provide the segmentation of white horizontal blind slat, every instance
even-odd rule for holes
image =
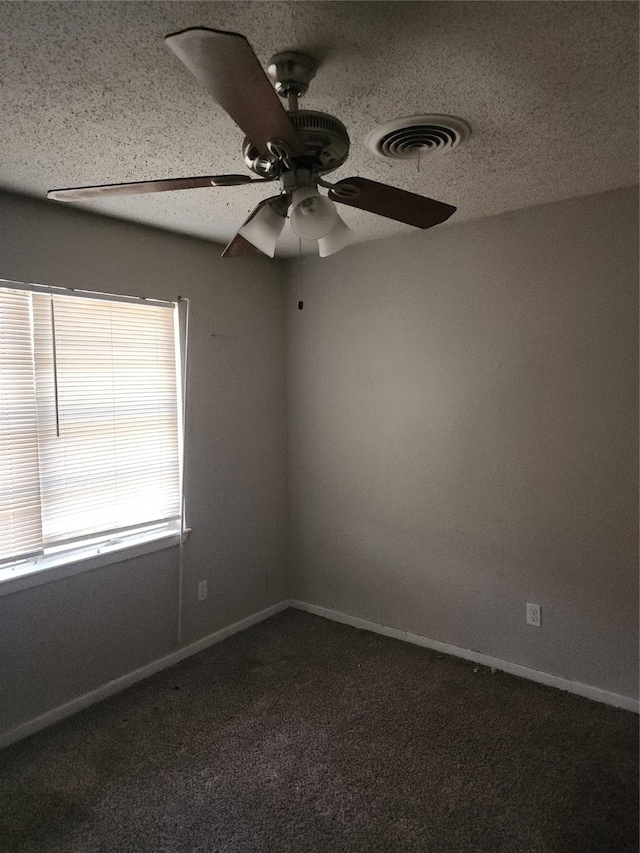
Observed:
[[[40,552],[42,543],[37,422],[32,338],[31,299],[29,294],[0,289],[0,562]]]
[[[77,537],[175,517],[180,511],[179,435],[173,307],[34,294],[35,353],[40,451],[42,477],[43,534],[46,546]],[[56,401],[54,375],[57,379],[58,420],[61,434],[56,436]],[[53,301],[55,325],[55,373],[51,310]]]

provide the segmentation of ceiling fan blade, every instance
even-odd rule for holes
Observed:
[[[328,195],[331,200],[364,210],[424,229],[444,222],[456,211],[456,207],[436,200],[371,180],[358,177],[350,177],[337,182],[329,191]]]
[[[196,27],[183,30],[166,36],[165,41],[167,45],[224,109],[256,147],[265,155],[269,155],[268,140],[277,140],[285,142],[293,155],[302,154],[303,148],[302,143],[271,83],[262,68],[246,37],[236,33]]]
[[[146,181],[51,190],[47,192],[47,198],[60,201],[79,201],[87,199],[135,194],[151,193],[216,186],[229,186],[254,182],[249,176],[241,175],[222,175],[220,176],[207,176]]]
[[[232,257],[253,254],[262,254],[261,250],[244,238],[241,234],[237,233],[235,236],[226,247],[222,253],[221,257]]]
[[[222,253],[222,257],[227,257],[245,254],[262,253],[274,258],[277,241],[284,225],[290,201],[286,194],[281,194],[264,199],[254,208],[239,229],[235,236]]]

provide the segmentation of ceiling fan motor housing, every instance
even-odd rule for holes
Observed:
[[[310,169],[317,174],[326,174],[336,169],[344,163],[348,155],[350,144],[348,133],[342,122],[333,116],[322,112],[309,110],[299,110],[286,113],[302,141],[304,152],[295,158],[297,166]],[[248,168],[263,177],[277,177],[286,167],[275,158],[271,158],[261,152],[246,138],[243,147],[244,160]]]

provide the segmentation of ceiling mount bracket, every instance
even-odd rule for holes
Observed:
[[[297,98],[302,96],[306,93],[310,82],[316,74],[317,64],[313,58],[303,53],[289,51],[275,54],[268,62],[267,73],[274,86],[277,93],[284,99],[294,99],[297,107]]]

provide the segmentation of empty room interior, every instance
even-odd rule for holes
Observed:
[[[0,848],[7,853],[333,851],[536,852],[638,851],[638,2],[5,2],[0,17]]]

